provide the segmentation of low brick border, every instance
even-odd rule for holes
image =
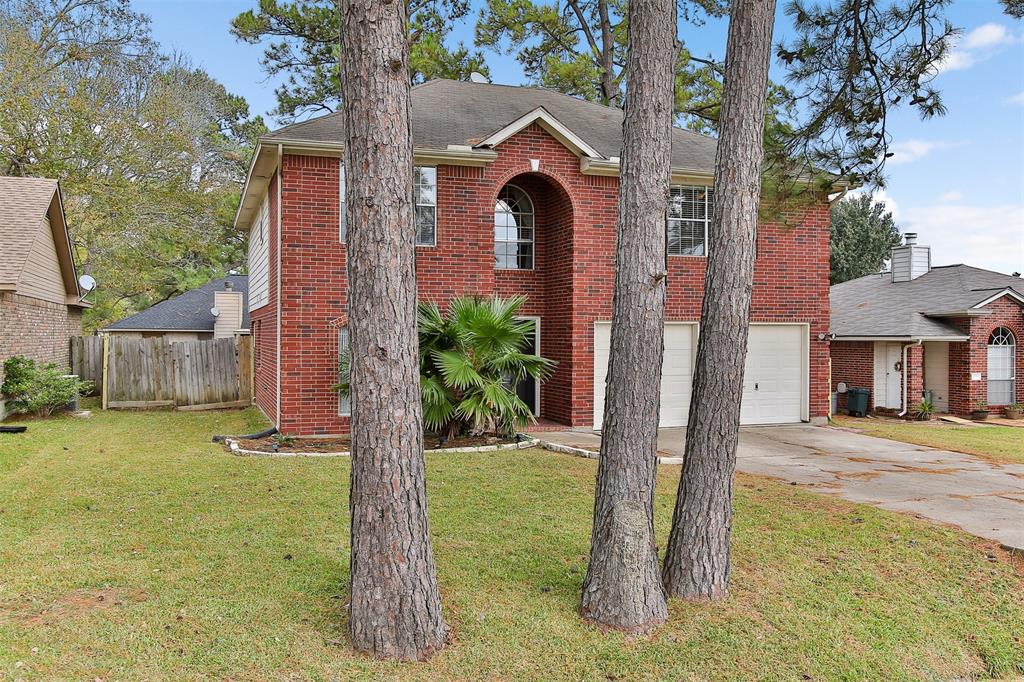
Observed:
[[[328,452],[268,452],[246,449],[241,447],[235,438],[226,438],[225,443],[233,455],[245,457],[350,457],[350,451]],[[526,439],[515,443],[440,449],[425,450],[425,454],[445,454],[507,451],[525,449],[542,445],[540,440],[528,436]]]
[[[560,453],[597,460],[599,457],[599,453],[587,449],[539,440],[540,446],[544,449],[555,452]],[[665,464],[680,465],[684,462],[682,457],[668,457],[658,456],[657,459],[658,464]]]

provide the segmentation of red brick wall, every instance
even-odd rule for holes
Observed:
[[[268,219],[269,224],[268,237],[269,245],[268,278],[269,297],[266,304],[250,312],[250,330],[253,338],[254,350],[254,396],[256,404],[272,422],[277,423],[277,295],[277,248],[278,192],[279,175],[275,174],[268,186],[269,204]]]
[[[923,345],[911,345],[906,350],[906,381],[908,388],[906,403],[909,413],[912,414],[914,407],[923,399],[924,385],[924,360]]]
[[[580,174],[578,158],[535,124],[497,146],[497,160],[484,168],[438,166],[437,246],[417,248],[417,273],[420,297],[443,304],[458,294],[529,295],[523,314],[541,316],[541,353],[560,362],[556,373],[542,388],[542,415],[579,426],[593,422],[593,324],[611,317],[618,179]],[[345,250],[338,240],[338,158],[285,155],[283,172],[282,321],[282,431],[298,434],[334,433],[347,431],[347,420],[337,418],[337,399],[329,387],[336,382],[337,360],[336,322],[346,309]],[[828,205],[823,201],[786,217],[786,224],[761,224],[751,317],[754,322],[800,322],[809,324],[811,372],[810,416],[824,416],[828,410],[827,345],[815,339],[828,328]],[[500,189],[510,180],[530,193],[537,213],[536,262],[534,271],[495,271],[493,255],[493,206]],[[668,320],[691,321],[699,319],[705,264],[704,258],[669,257]],[[531,159],[540,160],[539,172],[531,172]]]
[[[839,382],[845,382],[849,388],[868,388],[871,392],[869,399],[869,409],[873,409],[874,403],[873,378],[874,343],[869,341],[834,341],[830,343],[831,365],[831,391],[835,391]],[[843,410],[847,409],[847,394],[840,394],[838,398],[838,409]]]
[[[988,341],[992,331],[999,327],[1008,327],[1016,338],[1016,401],[1024,404],[1024,307],[1007,297],[1003,297],[984,307],[991,315],[957,319],[956,323],[970,332],[970,341],[966,343],[950,343],[950,409],[957,414],[967,414],[983,401],[987,402],[988,394],[987,353]],[[981,381],[971,381],[971,372],[981,374]],[[992,412],[1002,412],[1001,406],[989,406]]]

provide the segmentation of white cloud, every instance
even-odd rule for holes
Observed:
[[[872,191],[863,187],[851,191],[848,195],[851,199],[864,194],[868,194],[872,196],[873,201],[885,204],[886,210],[892,214],[895,221],[899,223],[901,213],[896,200],[889,196],[885,190],[876,190]]]
[[[963,198],[963,194],[958,191],[952,191],[944,193],[941,197],[942,202],[960,202]]]
[[[1001,47],[1018,42],[1017,38],[1003,25],[994,23],[987,23],[979,26],[964,35],[955,46],[937,66],[938,73],[968,69],[990,57]]]
[[[1006,27],[1000,24],[992,23],[986,23],[972,30],[964,36],[959,46],[963,49],[970,50],[975,50],[997,46],[1009,43],[1014,41],[1014,39]]]
[[[901,231],[910,231],[919,233],[919,243],[932,246],[932,262],[938,265],[961,263],[1006,273],[1024,270],[1024,203],[984,206],[958,204],[946,204],[910,207],[902,211],[897,221]]]
[[[1008,102],[1014,104],[1024,105],[1024,91],[1012,96],[1007,99]]]
[[[911,162],[922,158],[926,156],[934,150],[949,147],[949,143],[911,139],[904,141],[894,143],[889,146],[889,151],[893,155],[888,159],[887,163],[891,165],[896,165]]]

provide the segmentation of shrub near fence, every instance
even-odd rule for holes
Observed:
[[[198,341],[166,341],[160,338],[130,339],[112,335],[105,337],[76,337],[71,340],[71,364],[73,373],[95,382],[105,409],[173,407],[184,410],[244,406],[250,405],[252,397],[252,340],[248,336]]]

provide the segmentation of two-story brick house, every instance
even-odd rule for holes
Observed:
[[[444,304],[455,295],[528,295],[522,314],[536,319],[538,352],[559,362],[554,375],[541,386],[520,387],[540,419],[570,426],[600,426],[610,334],[622,112],[543,89],[439,80],[414,87],[412,99],[417,227],[417,278],[420,298]],[[250,311],[256,361],[256,403],[283,432],[300,435],[345,433],[348,429],[347,406],[330,388],[337,382],[339,345],[347,340],[344,177],[357,171],[341,168],[342,117],[334,114],[282,128],[261,139],[244,189],[236,226],[249,231]],[[825,418],[828,408],[828,332],[829,214],[827,196],[786,216],[785,224],[764,223],[759,226],[749,354],[742,411],[743,423],[787,423]],[[666,226],[669,238],[666,346],[662,384],[661,425],[683,425],[686,421],[708,250],[716,247],[708,226],[716,140],[681,129],[673,130],[672,199]]]

